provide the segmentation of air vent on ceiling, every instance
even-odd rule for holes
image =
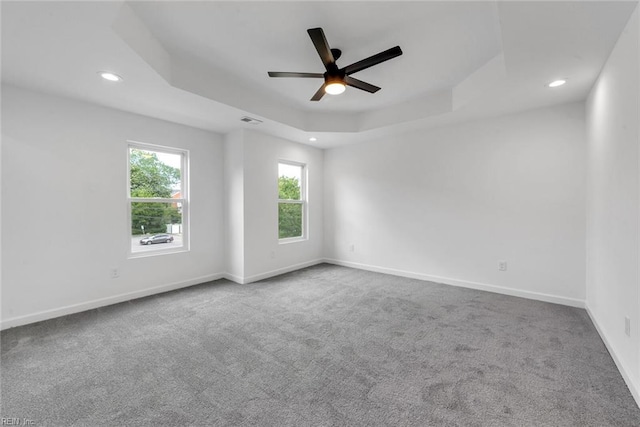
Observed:
[[[246,116],[245,116],[240,119],[240,120],[246,123],[253,124],[255,125],[258,124],[262,123],[262,121],[257,119]]]

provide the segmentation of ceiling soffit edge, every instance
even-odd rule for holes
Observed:
[[[290,107],[281,102],[274,101],[277,95],[246,83],[213,68],[199,59],[169,52],[152,33],[129,5],[124,2],[112,25],[112,30],[121,39],[148,65],[171,86],[209,100],[239,109],[250,115],[273,121],[306,132],[339,132],[354,133],[373,130],[451,113],[463,107],[472,99],[485,93],[506,76],[504,56],[502,52],[477,69],[453,88],[428,93],[398,104],[370,111],[331,113],[306,111]]]

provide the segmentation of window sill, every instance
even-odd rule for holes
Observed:
[[[278,243],[281,244],[286,244],[302,242],[306,241],[309,239],[306,237],[296,237],[292,238],[283,238],[278,240]]]
[[[128,259],[143,258],[158,256],[175,254],[189,252],[189,249],[185,247],[179,247],[181,248],[163,249],[152,250],[146,251],[132,252],[130,251],[128,255]]]

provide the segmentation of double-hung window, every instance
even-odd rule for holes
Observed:
[[[285,161],[280,161],[278,165],[278,234],[281,242],[300,240],[306,238],[306,195],[307,191],[306,186],[306,168],[304,164]]]
[[[130,142],[128,146],[128,201],[130,248],[130,256],[140,256],[188,250],[188,213],[189,205],[187,179],[188,181],[188,151],[166,147]]]

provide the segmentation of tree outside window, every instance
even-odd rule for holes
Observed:
[[[278,229],[279,239],[286,239],[303,238],[305,235],[305,223],[304,219],[305,213],[305,178],[304,174],[306,166],[299,164],[280,162],[279,167],[278,188],[279,192],[278,209]]]

